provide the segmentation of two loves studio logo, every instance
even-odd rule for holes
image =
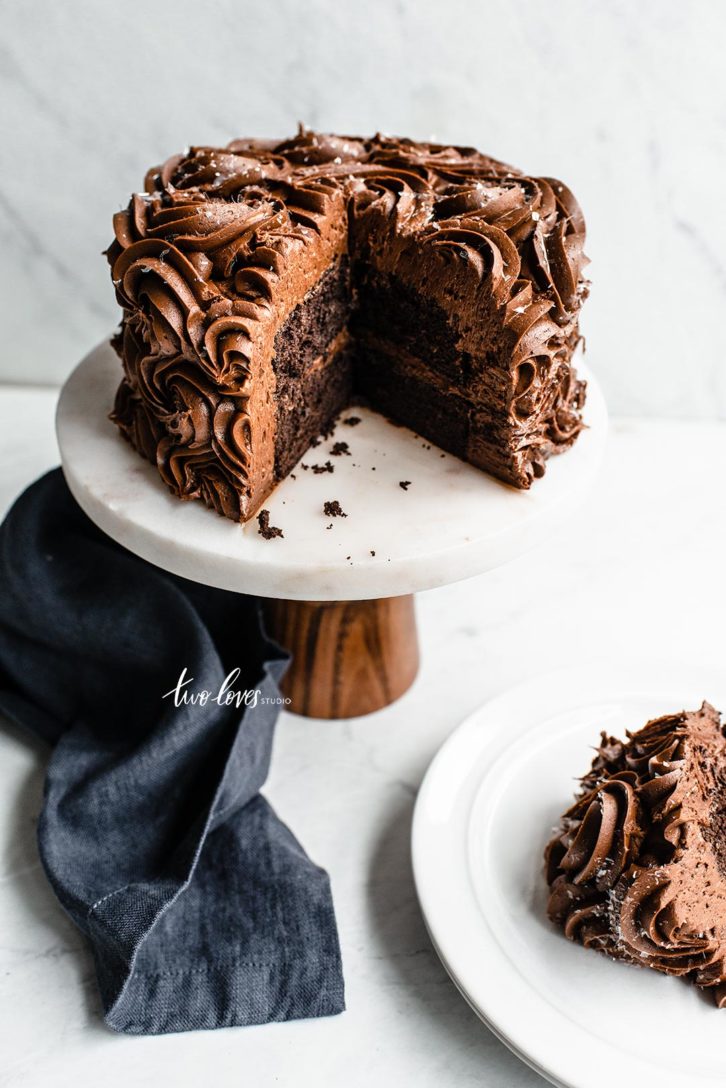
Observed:
[[[274,697],[262,695],[260,689],[235,689],[234,685],[241,672],[239,667],[231,671],[225,678],[217,689],[194,687],[195,679],[188,675],[188,669],[184,667],[178,678],[176,685],[162,696],[163,699],[172,698],[175,706],[192,705],[205,706],[210,703],[215,703],[220,706],[255,707],[262,704],[287,706],[292,701],[288,698],[283,696]]]

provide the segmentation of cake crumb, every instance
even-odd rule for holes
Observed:
[[[279,527],[271,526],[269,522],[270,516],[269,510],[263,509],[259,514],[257,519],[259,527],[258,532],[266,541],[277,537],[283,538],[283,532]]]
[[[358,425],[361,421],[360,417],[355,416],[351,416],[343,420],[344,424],[352,427]]]
[[[347,514],[343,510],[338,500],[333,500],[324,502],[323,512],[327,517],[347,517]]]
[[[310,444],[311,448],[315,448],[319,445],[321,441],[321,437],[313,437],[311,440]]]
[[[323,465],[317,464],[310,466],[314,474],[334,473],[334,467],[328,459]]]
[[[350,455],[350,450],[347,442],[339,441],[334,444],[330,451],[332,456]]]
[[[411,484],[411,481],[407,480],[403,480],[405,481],[399,481],[399,486],[406,492]]]
[[[370,555],[373,557],[375,557],[376,553],[375,550],[370,550]]]

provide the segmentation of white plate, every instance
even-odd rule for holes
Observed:
[[[452,734],[433,761],[421,787],[414,816],[412,846],[415,881],[424,916],[435,947],[454,982],[475,1011],[516,1054],[553,1083],[571,1088],[592,1088],[656,1084],[661,1088],[726,1083],[726,1014],[690,984],[647,970],[618,964],[570,942],[546,919],[542,853],[558,818],[572,800],[577,780],[588,768],[601,728],[619,737],[659,714],[698,707],[704,698],[726,711],[726,676],[694,667],[592,665],[537,678],[484,705]]]

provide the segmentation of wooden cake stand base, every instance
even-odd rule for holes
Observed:
[[[269,540],[260,535],[256,518],[242,526],[217,516],[198,502],[181,502],[167,491],[156,471],[122,439],[108,417],[122,370],[110,344],[102,343],[79,364],[62,391],[57,414],[57,431],[64,473],[72,493],[86,514],[108,535],[149,562],[199,583],[263,598],[271,634],[294,655],[284,686],[295,712],[313,717],[342,718],[364,714],[384,707],[404,693],[415,678],[419,661],[412,594],[489,571],[538,545],[574,511],[593,484],[601,462],[607,434],[607,414],[599,386],[580,362],[578,369],[588,380],[587,428],[571,451],[550,461],[546,475],[527,493],[510,488],[364,407],[344,412],[334,435],[312,448],[266,501],[270,524],[284,533]],[[337,500],[342,514],[325,515],[325,504]]]
[[[331,602],[268,600],[264,609],[270,634],[292,653],[292,662],[283,681],[283,693],[291,699],[289,709],[296,713],[317,718],[346,718],[364,715],[387,706],[407,691],[418,673],[419,657],[413,594],[361,601]]]

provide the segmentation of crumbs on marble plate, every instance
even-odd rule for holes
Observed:
[[[259,528],[258,532],[266,541],[278,537],[282,538],[284,535],[282,530],[278,527],[270,526],[270,512],[266,509],[262,509],[257,518]]]

